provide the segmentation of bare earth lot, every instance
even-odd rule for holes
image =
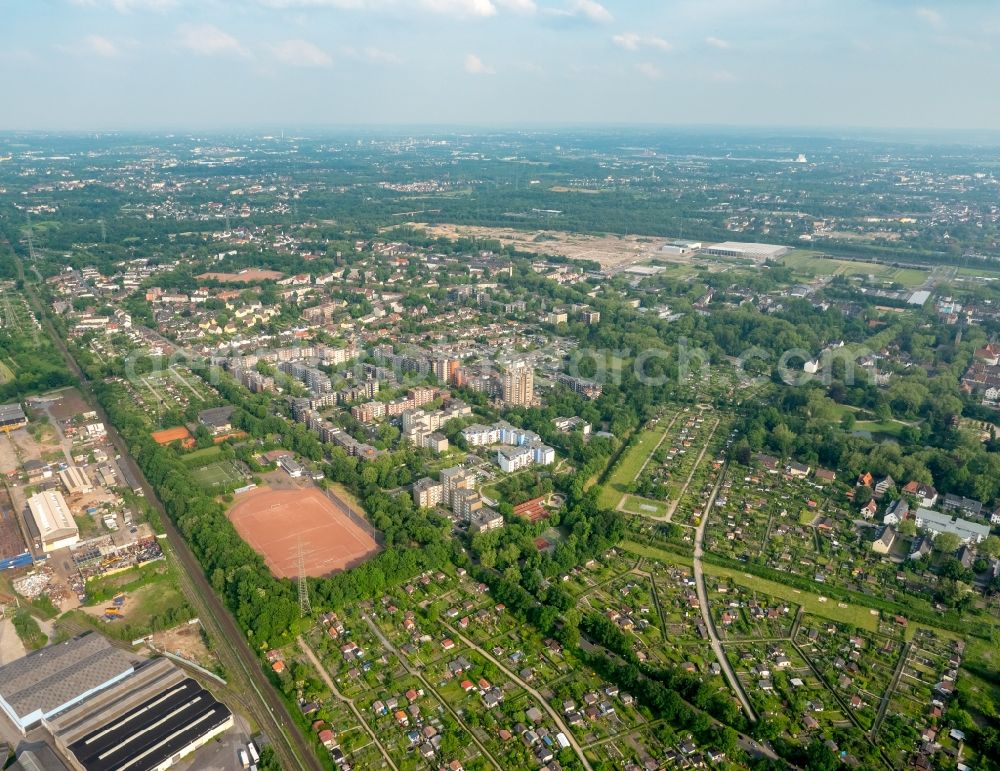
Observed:
[[[5,618],[0,621],[0,666],[5,665],[26,655],[25,647],[15,631],[12,620]]]
[[[667,239],[648,236],[603,236],[585,235],[549,230],[524,231],[508,228],[498,228],[444,224],[408,223],[409,227],[422,229],[432,236],[456,240],[463,237],[498,240],[503,244],[527,253],[555,255],[573,259],[584,259],[596,261],[606,270],[621,269],[647,260],[654,256],[663,261],[667,256],[658,252],[658,248]]]
[[[58,420],[65,420],[91,410],[92,409],[83,398],[79,391],[74,388],[68,388],[55,392],[50,393],[38,399],[47,401],[54,398],[57,400],[48,402],[51,415]]]
[[[200,624],[190,624],[186,623],[171,629],[153,634],[152,641],[157,649],[169,652],[205,667],[211,667],[214,662],[214,658],[205,645],[200,632]]]

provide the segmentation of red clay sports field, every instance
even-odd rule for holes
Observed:
[[[298,576],[299,548],[301,544],[305,575],[313,577],[323,576],[357,564],[377,551],[378,547],[371,535],[355,522],[319,489],[289,490],[274,490],[264,487],[242,494],[227,515],[242,538],[263,557],[274,575],[279,578],[294,578]]]

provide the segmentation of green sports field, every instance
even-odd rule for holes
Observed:
[[[872,275],[879,279],[894,282],[909,288],[920,286],[926,281],[929,272],[919,269],[894,267],[886,264],[840,259],[822,256],[814,252],[797,250],[781,258],[782,263],[796,272],[812,276],[823,275],[865,276]]]
[[[217,461],[193,470],[192,474],[199,483],[208,490],[229,488],[242,482],[245,478],[233,461]]]

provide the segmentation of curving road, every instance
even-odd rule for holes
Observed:
[[[298,635],[297,642],[300,648],[305,654],[322,679],[336,699],[346,704],[355,716],[359,723],[369,735],[373,742],[379,750],[387,764],[394,771],[399,770],[375,732],[364,718],[352,699],[348,698],[341,693],[318,657],[302,636]]]
[[[700,522],[696,530],[694,549],[693,569],[697,595],[704,623],[708,632],[712,649],[729,684],[749,719],[755,723],[758,719],[740,682],[730,664],[719,639],[709,606],[702,563],[704,535],[709,516],[728,468],[728,461],[721,470],[707,502]]]
[[[520,687],[534,697],[540,704],[567,739],[586,771],[594,771],[582,748],[560,716],[537,690],[525,682],[490,653],[462,634],[456,629],[445,622],[440,623],[452,633],[452,635],[468,647],[476,651],[495,666]]]
[[[443,699],[422,673],[413,668],[399,650],[391,642],[372,619],[367,614],[361,613],[362,617],[372,632],[379,640],[383,647],[394,655],[409,675],[418,679],[423,685],[451,714],[458,724],[468,732],[472,740],[483,755],[497,769],[502,769],[501,765],[487,749],[458,713],[447,700]]]

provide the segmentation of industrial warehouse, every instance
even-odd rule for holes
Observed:
[[[46,490],[30,497],[27,502],[31,516],[28,522],[31,533],[44,553],[48,553],[76,544],[79,540],[79,529],[61,492],[54,490]]]
[[[234,725],[234,717],[229,709],[167,659],[135,661],[96,633],[88,633],[60,645],[50,646],[0,669],[0,705],[25,734],[31,729],[31,742],[24,743],[15,768],[32,769],[38,767],[32,756],[46,754],[45,771],[111,771],[118,768],[133,771],[164,771]]]
[[[48,724],[58,749],[73,761],[71,767],[80,771],[111,771],[115,769],[166,769],[233,725],[233,716],[230,710],[166,659],[157,659],[136,670],[135,674],[56,718]]]
[[[96,633],[89,633],[59,644],[46,646],[0,668],[0,707],[23,734],[43,720],[61,712],[103,689],[125,678],[133,672],[135,660],[109,643],[106,639]]]
[[[0,405],[0,431],[8,432],[27,426],[27,419],[20,404],[14,403],[10,404]]]

